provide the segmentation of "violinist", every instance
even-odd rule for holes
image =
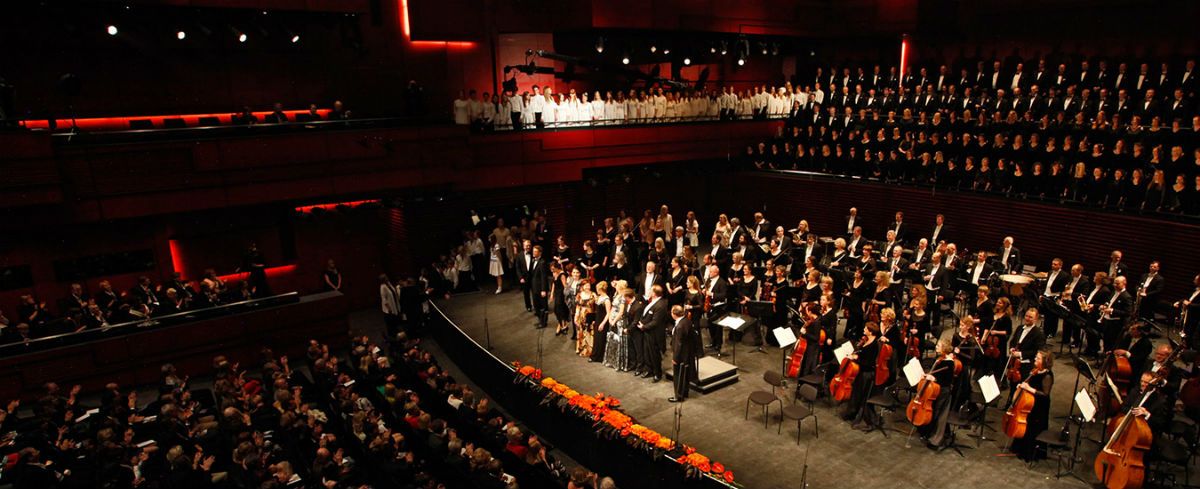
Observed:
[[[703,313],[704,299],[704,294],[701,289],[700,279],[695,276],[688,276],[687,281],[687,289],[685,293],[684,308],[692,325],[698,328]]]
[[[804,286],[800,293],[801,301],[802,305],[811,304],[816,304],[822,294],[822,289],[820,285],[820,272],[816,270],[812,270],[806,275]]]
[[[929,448],[937,450],[944,448],[953,441],[953,436],[946,436],[949,432],[949,415],[952,411],[959,378],[963,367],[961,360],[957,358],[950,340],[942,339],[936,344],[937,359],[924,377],[926,381],[937,383],[940,388],[940,392],[934,401],[933,408],[933,420],[929,423],[918,427],[918,433]]]
[[[821,360],[824,362],[832,361],[835,357],[834,352],[835,347],[834,340],[836,333],[838,323],[837,312],[835,308],[835,300],[833,294],[826,294],[821,297],[819,313],[820,317],[817,324],[825,333],[826,340],[821,346]],[[835,373],[834,368],[826,369],[826,384]]]
[[[820,316],[819,311],[816,305],[811,305],[802,309],[803,317],[804,322],[799,331],[799,335],[807,342],[807,347],[804,353],[799,374],[801,376],[812,373],[820,362],[822,355],[824,343],[822,341],[822,330],[819,324]],[[831,337],[826,337],[829,341]]]
[[[866,402],[874,393],[876,362],[879,352],[879,337],[880,333],[879,324],[872,322],[867,322],[864,328],[862,337],[859,341],[857,351],[846,357],[859,364],[859,372],[855,379],[853,388],[847,411],[843,415],[844,419],[851,421],[854,428],[869,432],[876,423],[875,415]]]
[[[864,304],[867,312],[874,310],[878,311],[884,308],[894,307],[898,303],[892,290],[890,284],[890,278],[887,272],[883,271],[875,272],[874,279],[874,287],[869,301]],[[870,313],[867,318],[870,319]]]
[[[873,252],[873,245],[867,244],[861,248],[861,256],[854,261],[856,267],[868,274],[876,272],[878,269],[878,264],[875,256]],[[887,273],[885,271],[881,273]]]
[[[1000,338],[1000,354],[989,360],[985,360],[985,374],[992,374],[998,379],[1002,378],[1003,370],[1008,359],[1004,346],[1009,344],[1009,339],[1013,328],[1011,316],[1012,308],[1009,298],[1002,297],[997,300],[992,315],[990,328],[983,333],[984,345],[988,344],[989,338],[995,336]]]
[[[980,285],[976,290],[975,299],[969,303],[969,314],[979,320],[979,330],[987,329],[993,323],[993,313],[995,305],[989,297],[990,289],[987,285]]]
[[[726,304],[730,295],[729,284],[721,274],[720,266],[709,266],[707,277],[702,288],[708,324],[708,330],[710,337],[710,341],[707,347],[715,350],[719,355],[723,344],[722,327],[715,322],[726,312]]]
[[[951,345],[954,349],[955,357],[961,361],[964,366],[976,365],[981,353],[977,326],[974,319],[969,316],[964,316],[959,322],[958,328],[950,339]],[[969,384],[967,393],[969,394]],[[956,406],[960,404],[956,402]]]
[[[1014,357],[1012,361],[1020,363],[1020,371],[1022,380],[1029,378],[1030,372],[1036,368],[1034,356],[1045,346],[1045,336],[1038,324],[1039,315],[1036,308],[1029,308],[1025,313],[1022,327],[1018,330],[1013,332],[1009,343],[1010,355]]]
[[[1015,386],[1014,392],[1019,389],[1033,394],[1035,400],[1032,411],[1027,416],[1024,436],[1013,440],[1011,447],[1013,453],[1023,460],[1028,461],[1039,460],[1045,458],[1045,446],[1036,441],[1037,437],[1048,427],[1049,421],[1050,396],[1053,386],[1054,377],[1052,372],[1053,354],[1049,351],[1040,351],[1033,356],[1029,373],[1021,383]]]
[[[923,354],[924,339],[931,334],[931,328],[930,317],[926,310],[927,306],[923,286],[914,283],[913,287],[914,293],[910,294],[911,298],[908,307],[904,309],[903,313],[905,320],[905,336],[909,338],[909,342],[913,341],[912,338],[916,338],[917,351],[915,356],[919,357]],[[920,293],[916,292],[920,289]]]
[[[843,292],[843,303],[846,310],[846,327],[844,333],[846,340],[856,342],[862,336],[862,329],[865,323],[865,303],[870,294],[871,283],[866,280],[862,271],[856,269],[853,273],[853,277]]]

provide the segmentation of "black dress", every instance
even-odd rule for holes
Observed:
[[[682,268],[674,269],[668,273],[667,280],[668,289],[680,288],[677,292],[667,294],[668,305],[672,306],[676,305],[680,305],[684,303],[687,290],[687,279],[689,275]]]
[[[554,302],[552,306],[556,319],[561,323],[572,322],[572,317],[568,309],[565,298],[565,286],[563,282],[565,274],[560,274],[551,281],[552,294],[554,297]]]
[[[946,436],[949,417],[953,403],[956,388],[955,361],[942,357],[937,360],[930,369],[930,373],[941,389],[938,397],[934,400],[933,413],[933,420],[929,423],[918,428],[920,435],[927,440],[930,448],[941,448],[951,438]]]
[[[1046,450],[1044,445],[1035,440],[1047,428],[1049,423],[1050,393],[1053,386],[1053,373],[1048,369],[1043,371],[1031,374],[1026,382],[1037,391],[1034,395],[1035,401],[1033,408],[1027,417],[1026,431],[1023,437],[1012,441],[1011,448],[1013,453],[1023,460],[1028,461],[1039,460],[1046,457]]]
[[[875,366],[879,351],[880,339],[876,338],[869,344],[861,348],[858,355],[859,374],[855,379],[849,404],[845,417],[857,425],[863,423],[873,424],[872,412],[866,402],[874,393],[876,372]]]
[[[844,335],[847,340],[856,341],[862,336],[862,332],[865,322],[865,315],[863,307],[864,302],[869,293],[868,288],[873,286],[865,280],[856,287],[852,281],[848,286],[844,302],[847,311],[846,316],[847,323]]]

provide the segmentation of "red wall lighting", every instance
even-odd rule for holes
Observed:
[[[408,0],[399,0],[400,22],[404,40],[410,43],[413,47],[436,48],[470,49],[476,47],[474,42],[439,41],[421,40],[412,40],[408,4]]]

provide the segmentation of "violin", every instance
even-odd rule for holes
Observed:
[[[1005,434],[1011,439],[1019,439],[1025,436],[1027,429],[1027,419],[1033,408],[1036,400],[1033,394],[1024,389],[1018,387],[1014,383],[1014,394],[1009,408],[1004,415],[1002,423]]]
[[[798,337],[788,365],[787,377],[795,378],[799,375],[803,360],[809,346],[807,338],[803,334]],[[803,327],[805,330],[815,326],[819,317],[811,306],[805,310],[807,318]],[[819,336],[818,348],[825,340],[825,331],[821,330]]]
[[[1142,487],[1145,476],[1144,456],[1153,444],[1153,434],[1145,418],[1132,414],[1132,410],[1123,416],[1112,420],[1108,428],[1113,432],[1094,461],[1095,476],[1109,489],[1138,489]],[[1160,368],[1154,375],[1149,387],[1138,404],[1140,408],[1146,403],[1150,395],[1165,382],[1168,373],[1166,368]],[[1182,349],[1172,341],[1175,350],[1164,364],[1171,365]]]
[[[912,358],[920,357],[920,346],[921,340],[919,334],[914,334],[910,331],[912,328],[908,311],[905,315],[904,327],[902,330],[902,336],[906,349],[905,353],[907,357]]]
[[[830,387],[831,397],[836,401],[840,402],[848,400],[851,396],[854,383],[860,371],[860,367],[856,361],[848,356],[842,360],[837,373],[830,382]],[[865,336],[860,340],[856,354],[865,345],[867,337]]]

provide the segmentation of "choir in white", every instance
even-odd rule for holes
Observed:
[[[819,85],[815,88],[787,85],[780,87],[757,86],[750,90],[735,90],[725,86],[720,92],[683,89],[678,91],[656,87],[640,90],[595,92],[591,95],[571,89],[565,94],[555,93],[551,86],[533,86],[531,91],[491,95],[485,91],[480,97],[475,90],[460,92],[452,107],[455,124],[473,125],[482,130],[507,130],[531,128],[629,124],[663,123],[687,121],[786,118],[807,105],[810,98],[819,104],[826,98]]]

